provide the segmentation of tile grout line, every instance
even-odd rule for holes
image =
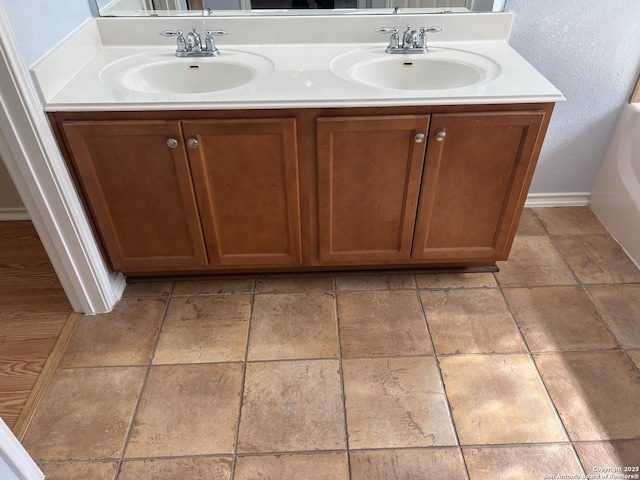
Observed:
[[[234,480],[235,472],[237,466],[239,437],[242,412],[244,401],[244,393],[246,382],[246,374],[248,362],[248,358],[252,328],[253,315],[257,284],[257,278],[254,277],[251,294],[251,301],[249,313],[249,317],[247,327],[247,332],[244,355],[242,366],[241,382],[239,396],[238,414],[235,431],[234,438],[232,461],[230,476],[230,480]]]
[[[565,237],[605,237],[613,239],[617,243],[616,239],[605,229],[605,231],[596,233],[581,231],[577,233],[564,233],[554,234],[548,233],[547,228],[544,227],[548,237],[551,244],[569,268],[569,270],[573,273],[578,285],[583,285],[583,284],[578,275],[573,269],[554,241],[553,240],[554,238]],[[640,283],[640,282],[626,282],[612,282],[604,283],[604,285],[635,283]],[[623,251],[624,256],[628,259],[630,257]],[[537,218],[539,218],[537,214],[533,212]],[[543,225],[544,226],[544,222],[540,220]],[[602,225],[599,220],[598,223]],[[589,285],[591,284],[587,283],[585,284]],[[599,282],[598,284],[603,284]]]
[[[575,237],[594,236],[611,237],[610,233],[591,233],[563,234],[557,234],[553,235],[549,234],[544,224],[540,219],[536,212],[532,210],[537,219],[542,223],[543,227],[547,234],[553,249],[559,256],[568,268],[576,282],[576,286],[587,296],[589,303],[593,306],[599,317],[618,346],[618,349],[570,351],[558,352],[559,353],[599,352],[608,351],[606,352],[622,351],[630,362],[635,365],[627,350],[623,345],[621,340],[612,328],[606,316],[597,305],[587,288],[594,286],[610,287],[622,285],[638,285],[640,282],[613,282],[605,283],[601,282],[595,283],[583,283],[551,237],[571,236]],[[538,352],[541,353],[554,353],[552,352]],[[550,287],[545,285],[544,287]]]
[[[455,421],[453,416],[452,409],[446,389],[438,355],[430,331],[426,312],[420,295],[420,291],[417,287],[417,280],[416,282],[416,296],[423,316],[424,324],[429,341],[433,353],[435,364],[440,386],[442,390],[448,415],[453,431],[457,449],[462,461],[465,475],[467,480],[470,479],[470,475],[466,460],[463,452]]]
[[[339,356],[332,357],[326,356],[319,357],[307,357],[272,359],[261,359],[247,360],[247,363],[281,363],[303,361],[311,362],[315,361],[334,360],[340,360]],[[155,363],[150,366],[152,367],[191,366],[196,365],[231,365],[244,363],[244,360],[231,360],[227,361],[189,362],[163,363]],[[418,354],[402,354],[396,355],[392,354],[378,355],[361,355],[346,357],[350,360],[355,359],[373,359],[396,358],[434,358],[436,355],[432,353],[422,353]],[[499,356],[510,356],[528,354],[522,350],[521,352],[496,352],[437,354],[439,358],[467,356],[484,356],[488,355]],[[56,369],[69,371],[76,370],[95,370],[107,368],[117,369],[134,368],[146,368],[146,365],[127,364],[125,365],[91,366],[83,367],[63,367]],[[532,354],[571,353],[580,353],[593,352],[602,353],[621,352],[622,349],[610,349],[584,350],[548,351],[540,351],[532,352]]]
[[[126,451],[133,431],[134,422],[138,412],[144,391],[150,375],[151,368],[153,364],[153,360],[159,340],[166,318],[171,301],[171,292],[170,294],[166,299],[165,307],[163,313],[162,318],[157,330],[152,351],[147,362],[146,369],[133,412],[130,419],[125,438],[120,455],[117,461],[116,473],[114,477],[114,480],[119,478]],[[175,281],[171,289],[172,292]]]
[[[616,285],[639,284],[640,282],[636,281],[632,281],[616,280],[616,276],[611,272],[611,276],[614,281],[610,282],[596,282],[594,283],[584,282],[580,279],[578,274],[571,266],[569,262],[555,242],[554,243],[553,238],[570,237],[578,238],[579,237],[592,237],[592,234],[586,234],[565,235],[548,235],[551,244],[567,266],[573,275],[578,285]],[[602,237],[611,238],[619,247],[619,245],[613,236],[607,233],[607,234],[598,235]],[[630,259],[626,252],[622,251],[624,257],[628,260]]]
[[[503,285],[499,287],[508,290],[521,288],[536,289],[546,288],[563,287],[579,286],[581,285],[589,287],[594,286],[607,286],[640,285],[640,282],[630,282],[608,283],[581,283],[578,279],[576,284],[554,284],[532,285]]]
[[[516,319],[516,317],[512,309],[512,308],[507,299],[502,288],[499,289],[502,299],[517,330],[523,344],[525,348],[525,352],[519,352],[522,353],[526,353],[529,357],[532,362],[533,360],[533,355],[519,324]]]
[[[636,365],[633,359],[630,355],[628,349],[623,346],[621,341],[616,333],[614,332],[605,315],[597,305],[583,283],[580,286],[606,327],[618,345],[618,350],[610,349],[612,350],[603,351],[606,353],[619,351],[621,350],[624,355],[631,364],[633,368],[640,372],[640,366]],[[604,284],[600,286],[610,286],[623,285],[625,284]],[[591,353],[604,353],[601,351],[588,352]]]
[[[639,437],[632,437],[628,438],[603,439],[582,440],[578,440],[572,441],[572,443],[585,445],[592,444],[612,443],[615,442],[626,443],[636,442],[640,441]]]
[[[620,350],[624,350],[620,341],[615,333],[614,333],[604,315],[593,300],[585,286],[560,250],[552,240],[550,243],[555,251],[560,257],[564,263],[568,268],[581,291],[586,294],[589,301],[593,306],[601,319],[613,337],[617,344]],[[601,286],[619,285],[619,283],[606,283],[604,284],[596,284]]]
[[[623,347],[621,342],[618,337],[612,329],[604,314],[598,307],[586,288],[565,257],[555,243],[551,240],[551,245],[569,269],[582,292],[586,294],[589,301],[593,306],[601,319],[609,331],[616,342],[620,350],[626,351]],[[597,285],[604,286],[622,285],[620,283],[614,283],[595,284]],[[590,286],[592,284],[586,284]]]
[[[533,364],[537,377],[554,412],[556,419],[560,424],[565,435],[565,439],[569,444],[574,456],[584,473],[587,470],[585,470],[574,446],[566,426],[561,417],[558,409],[551,395],[535,360],[534,356],[518,323],[515,315],[506,297],[502,288],[500,288],[500,292],[524,344],[529,361]],[[573,270],[569,267],[571,272],[575,277]],[[562,256],[560,257],[566,262]]]
[[[619,350],[622,350],[632,365],[635,365],[628,353],[622,346],[622,344],[618,337],[611,328],[604,314],[597,306],[585,286],[551,237],[559,237],[563,235],[550,235],[535,211],[533,212],[543,225],[551,244],[553,248],[568,268],[581,291],[586,294],[589,301],[593,306],[608,330],[618,345]],[[575,457],[585,473],[587,470],[575,447],[575,443],[571,438],[561,418],[560,419],[571,445],[572,450],[574,453]],[[600,283],[596,284],[586,284],[589,285],[604,286],[619,285],[621,283]],[[534,359],[534,363],[541,379],[543,378]],[[542,381],[545,389],[550,397],[546,384]],[[559,416],[555,403],[552,401],[553,406]],[[582,234],[574,235],[575,236],[594,235],[592,234]],[[599,236],[607,236],[611,237],[610,232],[605,234]],[[638,282],[628,282],[632,284]],[[584,351],[588,353],[593,351]],[[610,351],[617,351],[615,350],[607,350]]]
[[[351,480],[351,465],[349,437],[347,419],[346,394],[344,384],[344,375],[342,349],[340,330],[340,323],[338,309],[338,297],[337,280],[335,276],[332,277],[333,289],[335,324],[337,338],[339,374],[341,394],[341,399],[343,410],[343,423],[345,439],[345,443],[347,467],[347,479]]]
[[[581,290],[587,297],[589,301],[594,308],[600,318],[615,341],[618,346],[618,349],[624,351],[626,354],[626,349],[617,335],[613,330],[607,319],[606,315],[602,312],[585,286],[585,285],[580,284]],[[605,284],[601,286],[612,286],[619,285],[621,284]],[[630,356],[628,360],[631,360]]]
[[[534,207],[530,208],[531,213],[533,214],[535,218],[542,227],[545,234],[544,236],[550,236],[550,235],[545,225],[545,224],[537,213],[536,213]]]
[[[276,450],[272,451],[248,452],[239,454],[239,456],[256,457],[265,457],[282,456],[289,457],[305,455],[315,455],[322,456],[330,454],[343,454],[348,453],[343,449],[330,449],[328,450],[292,450],[280,451]],[[183,458],[202,457],[225,458],[225,455],[223,454],[213,454],[209,455],[186,456],[184,457],[177,456],[171,457],[158,457],[158,459],[171,458]]]
[[[565,265],[568,269],[576,285],[581,285],[581,283],[573,270],[550,237],[554,235],[550,235],[545,224],[541,219],[536,213],[532,207],[531,211],[542,226],[545,233],[545,235],[525,236],[526,237],[543,237],[548,239],[550,244],[552,248],[559,256],[562,260]],[[567,286],[566,284],[538,285],[531,286],[529,285],[502,285],[496,276],[496,280],[500,289],[505,288],[528,288],[539,287],[562,286]]]
[[[481,449],[485,448],[489,449],[494,448],[500,449],[501,448],[507,449],[517,447],[533,447],[556,446],[571,446],[571,441],[555,441],[553,442],[507,443],[497,443],[493,444],[489,443],[470,444],[466,444],[460,447],[462,449]],[[452,446],[440,446],[438,447],[398,447],[402,449],[423,449],[427,448],[432,449],[443,449],[452,448]],[[380,448],[372,450],[385,450]]]
[[[455,353],[439,354],[438,357],[452,357],[469,356],[469,357],[490,355],[495,356],[507,356],[528,354],[532,355],[549,354],[563,354],[585,353],[594,352],[601,353],[620,352],[624,350],[617,348],[604,349],[600,348],[598,349],[572,350],[536,350],[532,351],[494,352],[466,353]]]

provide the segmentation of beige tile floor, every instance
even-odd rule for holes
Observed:
[[[382,479],[542,479],[546,475],[594,474],[594,467],[640,466],[640,274],[587,208],[526,209],[509,261],[501,263],[499,274],[374,274],[243,278],[131,284],[112,314],[82,318],[23,442],[51,480],[200,479]]]

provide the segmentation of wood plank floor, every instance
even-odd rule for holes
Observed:
[[[63,329],[72,310],[51,264],[32,224],[28,221],[0,222],[0,415],[10,428],[14,428],[35,386],[39,376]]]

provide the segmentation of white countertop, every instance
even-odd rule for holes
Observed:
[[[239,109],[431,105],[523,103],[544,103],[564,100],[562,94],[502,39],[429,42],[432,49],[459,49],[489,58],[500,66],[500,74],[494,79],[475,85],[452,89],[422,90],[395,90],[364,85],[339,77],[330,68],[332,60],[342,54],[358,49],[379,48],[383,52],[387,42],[383,41],[372,43],[244,44],[227,44],[223,39],[217,43],[223,59],[226,52],[238,50],[264,56],[273,63],[273,71],[245,85],[217,92],[180,95],[166,95],[139,93],[116,88],[100,80],[100,72],[111,63],[128,56],[163,51],[170,55],[176,50],[174,44],[124,46],[101,43],[81,52],[74,66],[70,52],[77,56],[72,43],[60,49],[58,57],[45,59],[34,68],[34,75],[42,93],[45,111],[59,111],[203,109]]]

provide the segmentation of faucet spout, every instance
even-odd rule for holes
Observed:
[[[409,24],[406,29],[402,36],[402,42],[400,42],[399,30],[398,27],[388,27],[378,28],[376,32],[383,33],[392,33],[389,43],[384,52],[391,54],[421,54],[428,53],[426,33],[437,33],[443,29],[437,26],[427,27],[421,27],[419,31],[414,30]]]
[[[412,30],[410,25],[407,25],[407,28],[403,36],[403,48],[407,49],[412,48],[416,48],[416,44],[418,43],[418,33],[416,30]]]
[[[189,52],[202,51],[201,38],[197,31],[195,27],[193,27],[191,32],[188,33],[186,37],[186,47]]]
[[[206,30],[206,34],[204,46],[200,35],[195,27],[184,37],[182,30],[167,30],[160,32],[160,35],[167,37],[177,36],[177,47],[175,55],[179,57],[201,57],[218,56],[220,53],[215,44],[213,36],[218,36],[227,35],[227,32],[223,30]]]

